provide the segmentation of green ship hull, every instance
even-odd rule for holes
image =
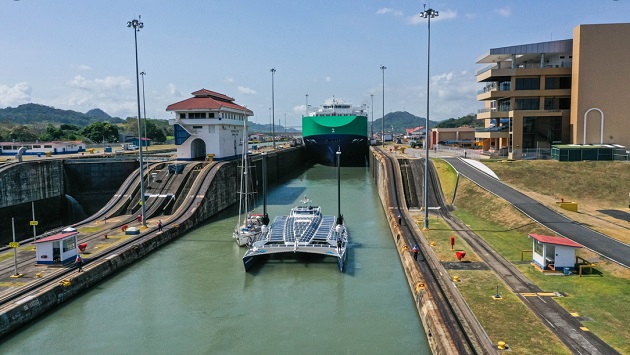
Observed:
[[[359,116],[355,115],[331,116],[305,116],[302,120],[303,140],[308,153],[316,162],[325,165],[332,166],[336,165],[336,152],[341,150],[341,166],[367,166],[369,146],[368,137],[368,121],[366,116]]]

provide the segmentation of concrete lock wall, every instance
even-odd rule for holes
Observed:
[[[10,166],[0,174],[0,208],[3,208],[39,200],[60,196],[62,195],[64,190],[63,171],[63,160],[49,160],[44,161],[17,163]]]

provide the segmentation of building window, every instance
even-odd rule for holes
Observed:
[[[75,245],[74,238],[67,238],[62,241],[62,252],[64,252],[64,253],[69,251],[75,249],[76,246]]]
[[[524,99],[516,99],[516,110],[539,110],[539,105],[540,101],[539,98],[526,98]]]
[[[202,129],[202,126],[192,126],[193,129]]]
[[[44,148],[52,148],[52,145],[44,145]]]
[[[516,90],[540,90],[540,78],[536,77],[537,78],[516,78]]]
[[[211,112],[213,113],[208,113],[208,117],[211,118],[215,118],[215,113]]]
[[[570,98],[562,98],[548,97],[544,99],[544,109],[547,110],[569,110],[570,108],[571,102]]]
[[[562,89],[570,89],[571,87],[571,77],[546,77],[545,80],[545,90]]]
[[[190,120],[191,119],[205,119],[206,117],[206,113],[204,112],[192,112],[188,114]]]
[[[41,148],[41,145],[33,145],[33,148]]]
[[[184,119],[186,118],[186,114],[184,113],[180,113],[179,116],[180,119]]]

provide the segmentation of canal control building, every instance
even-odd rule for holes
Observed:
[[[174,141],[177,148],[177,160],[202,160],[209,157],[215,160],[229,160],[241,155],[243,148],[243,138],[244,122],[254,113],[245,107],[235,103],[234,98],[205,89],[201,89],[192,93],[193,97],[167,106],[166,111],[174,112],[175,118],[169,120],[169,124],[174,127]]]
[[[480,143],[484,151],[507,151],[508,158],[521,159],[526,148],[550,148],[555,144],[600,144],[630,146],[630,132],[627,128],[627,116],[630,111],[630,90],[625,73],[630,64],[630,23],[581,25],[575,27],[571,39],[493,48],[478,58],[477,63],[487,65],[476,73],[476,81],[485,85],[477,94],[477,100],[485,103],[485,108],[478,111],[476,119],[485,120],[485,128],[476,132],[475,137]]]

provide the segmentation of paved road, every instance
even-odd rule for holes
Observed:
[[[448,158],[443,158],[461,174],[488,191],[507,201],[536,221],[559,235],[566,237],[603,256],[630,269],[630,246],[584,226],[562,215],[538,202],[477,169],[458,158]]]

